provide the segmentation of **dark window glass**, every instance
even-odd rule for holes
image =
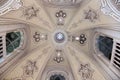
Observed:
[[[105,36],[99,36],[98,41],[98,45],[99,51],[103,53],[105,57],[109,59],[110,61],[111,59],[112,52],[113,44],[113,39],[109,37]]]
[[[20,46],[21,40],[21,33],[19,32],[9,32],[11,33],[7,33],[6,36],[6,48],[7,54],[11,53],[12,52],[17,48]]]
[[[64,76],[55,74],[56,75],[52,75],[50,78],[50,80],[66,80]]]

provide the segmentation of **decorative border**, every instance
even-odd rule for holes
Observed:
[[[82,4],[84,0],[78,0],[80,1],[76,0],[70,0],[72,1],[68,0],[70,1],[66,0],[60,0],[56,1],[50,0],[42,0],[42,3],[45,5],[52,7],[76,7],[80,6],[81,2]]]
[[[120,22],[120,12],[113,6],[111,1],[109,0],[101,0],[101,5],[102,3],[101,7],[101,10],[103,13],[112,17],[119,22]]]
[[[0,7],[0,16],[3,15],[12,10],[14,10],[18,9],[22,6],[22,2],[19,0],[8,0],[4,5]]]

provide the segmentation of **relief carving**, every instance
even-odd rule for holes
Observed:
[[[80,44],[84,44],[85,43],[87,39],[85,34],[81,34],[80,37],[80,41],[79,39]]]
[[[24,69],[22,70],[24,70],[24,74],[25,76],[29,76],[30,77],[34,75],[34,71],[35,73],[38,69],[36,65],[36,61],[31,61],[29,60],[26,65],[25,67],[24,65]]]
[[[35,35],[34,33],[33,37],[35,41],[36,42],[40,42],[40,40],[47,40],[47,34],[39,33],[40,32],[35,32]]]
[[[82,80],[93,80],[93,71],[94,73],[93,68],[92,70],[89,64],[80,64],[79,75],[81,76]]]
[[[92,23],[95,23],[96,21],[100,21],[100,17],[99,12],[98,10],[95,10],[91,8],[86,9],[88,10],[84,10],[82,18],[77,21],[73,23],[72,24],[70,28],[71,29],[69,30],[74,29],[76,28],[80,26],[77,26],[83,22],[88,21]]]
[[[62,50],[57,50],[56,53],[57,51],[56,56],[53,60],[57,62],[58,63],[60,63],[64,61],[64,58],[62,56]]]
[[[58,25],[64,25],[64,19],[66,18],[67,14],[61,10],[58,12],[56,12],[57,22]]]
[[[89,20],[91,22],[95,22],[99,17],[99,16],[96,10],[92,9],[88,9],[90,10],[85,10],[84,13],[85,17],[84,18],[85,20]]]
[[[35,42],[39,42],[40,40],[40,33],[36,32],[35,33],[33,36],[33,37],[35,41]]]
[[[25,7],[23,11],[23,16],[26,17],[27,20],[34,18],[32,17],[37,17],[37,15],[39,11],[40,10],[32,6],[28,7]]]

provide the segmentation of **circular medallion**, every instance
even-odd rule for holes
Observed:
[[[65,38],[64,33],[60,32],[59,32],[57,33],[56,33],[54,38],[57,43],[61,43],[64,42]]]
[[[60,46],[66,44],[68,40],[68,36],[66,32],[62,30],[59,30],[59,29],[55,31],[52,36],[53,43],[57,46]]]

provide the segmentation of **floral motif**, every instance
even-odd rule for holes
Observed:
[[[84,19],[89,20],[91,22],[95,22],[97,20],[99,15],[98,14],[95,10],[91,9],[88,10],[84,12],[85,16]]]
[[[33,36],[33,37],[37,43],[38,42],[40,41],[40,33],[36,32],[35,33]]]
[[[61,9],[60,11],[56,13],[56,17],[61,17],[65,18],[66,17],[66,13],[64,13]]]
[[[33,36],[33,37],[37,43],[38,42],[41,40],[47,40],[47,34],[44,34],[36,32],[35,33]]]
[[[32,7],[28,7],[24,9],[23,14],[26,18],[26,19],[30,19],[37,16],[37,14],[39,10],[39,9],[34,8],[36,7],[30,6]]]
[[[94,72],[91,68],[89,64],[85,64],[84,66],[84,64],[80,64],[80,66],[79,73],[82,78],[82,80],[93,80],[92,76],[93,78],[93,72]]]
[[[24,65],[24,75],[31,77],[37,69],[38,69],[36,65],[36,61],[31,61],[29,60],[26,65],[25,67]]]
[[[79,39],[80,44],[84,44],[85,43],[87,39],[85,35],[86,34],[81,34],[80,37],[80,41]]]
[[[60,50],[55,51],[57,52],[57,54],[55,58],[54,57],[54,62],[55,60],[58,64],[59,63],[64,61],[64,59],[61,55],[61,52],[63,51]]]
[[[63,57],[55,57],[54,60],[55,61],[58,63],[62,62],[64,60]]]
[[[65,19],[67,15],[66,14],[66,13],[61,10],[60,11],[56,13],[56,16],[58,20],[58,25],[64,25],[64,17]]]

